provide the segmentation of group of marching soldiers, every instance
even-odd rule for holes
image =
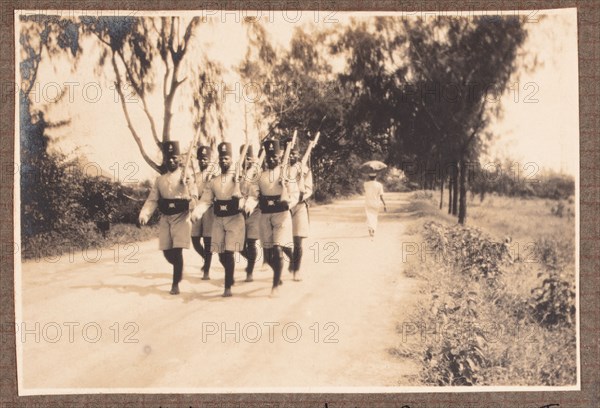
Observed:
[[[252,282],[255,265],[258,257],[257,240],[262,243],[264,262],[273,269],[271,296],[277,296],[282,282],[282,271],[284,264],[284,252],[289,259],[289,269],[295,281],[301,281],[300,269],[303,249],[303,239],[308,236],[309,220],[307,201],[312,194],[312,173],[306,163],[312,143],[301,161],[294,141],[288,144],[282,158],[282,148],[277,140],[267,140],[262,143],[260,155],[256,159],[251,145],[241,147],[239,163],[233,163],[231,143],[223,142],[218,145],[218,165],[212,162],[211,146],[199,146],[196,153],[199,171],[192,176],[187,175],[187,163],[181,166],[178,141],[163,142],[163,158],[167,172],[157,178],[139,216],[140,225],[146,224],[157,207],[161,214],[159,225],[159,248],[173,268],[173,279],[170,294],[179,294],[179,286],[183,273],[183,248],[189,248],[191,242],[195,250],[204,260],[202,268],[203,280],[210,280],[210,270],[213,253],[217,253],[225,272],[224,297],[231,297],[234,283],[235,252],[239,252],[246,260],[246,282]]]

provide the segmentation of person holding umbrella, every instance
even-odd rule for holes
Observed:
[[[383,185],[376,180],[377,173],[387,167],[384,163],[377,161],[371,161],[364,163],[360,169],[368,174],[368,180],[364,182],[365,200],[365,210],[369,235],[374,237],[377,228],[378,220],[378,216],[380,205],[380,201],[383,205],[384,211],[387,212],[386,205],[383,196]]]

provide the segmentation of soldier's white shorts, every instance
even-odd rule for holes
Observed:
[[[216,216],[214,217],[212,233],[211,251],[214,252],[221,253],[225,251],[241,251],[244,245],[245,231],[245,221],[243,215],[240,213],[235,215],[222,217]]]
[[[212,206],[206,210],[200,220],[192,224],[191,237],[212,237],[212,227],[215,217],[214,212]]]
[[[309,217],[307,204],[303,202],[298,204],[293,208],[291,212],[292,216],[292,224],[293,236],[303,237],[305,238],[309,236]]]
[[[292,231],[292,226],[291,215],[289,211],[283,211],[283,212],[264,214],[266,213],[261,213],[260,224],[260,238],[263,248],[271,248],[275,245],[285,246],[293,244]]]
[[[260,226],[261,212],[259,208],[255,208],[255,209],[251,214],[246,220],[246,239],[260,239]]]
[[[189,248],[191,239],[190,238],[191,230],[190,211],[185,211],[179,214],[169,215],[161,214],[159,225],[159,249],[164,250],[176,248]]]

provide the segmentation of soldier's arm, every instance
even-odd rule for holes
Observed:
[[[205,184],[207,183],[202,183],[202,176],[203,178],[202,172],[195,174],[195,179],[194,183],[196,188],[197,194],[195,198],[194,196],[195,205],[199,205],[198,204],[203,192],[203,188],[199,188],[201,184]]]
[[[248,196],[244,204],[244,212],[247,214],[251,214],[254,210],[258,204],[258,200],[260,193],[258,181],[258,177],[254,181],[248,182]]]
[[[212,180],[205,184],[205,186],[200,198],[192,213],[192,221],[195,221],[201,219],[203,215],[213,203],[214,195],[212,188]]]
[[[298,204],[299,200],[300,192],[298,183],[294,182],[288,182],[283,188],[287,188],[289,200],[288,203],[288,207],[291,209]]]
[[[193,176],[195,177],[190,177],[186,180],[187,184],[188,191],[190,195],[191,203],[190,202],[191,208],[194,208],[197,203],[199,197],[199,193],[197,184],[196,179],[196,175]]]
[[[160,194],[158,188],[158,177],[153,184],[152,188],[140,212],[139,221],[142,225],[146,224],[158,206],[158,199],[160,198]]]
[[[308,170],[304,175],[304,193],[302,199],[302,200],[306,200],[312,196],[313,192],[313,179],[312,172],[309,168]]]

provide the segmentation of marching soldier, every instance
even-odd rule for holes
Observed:
[[[245,245],[241,253],[247,260],[246,275],[246,282],[253,282],[253,273],[257,257],[257,241],[260,237],[260,221],[261,213],[260,209],[257,205],[250,215],[246,217],[245,225],[246,229]],[[254,161],[253,148],[250,144],[247,150],[243,176],[240,187],[243,196],[246,200],[250,193],[252,183],[256,182],[260,174],[260,170]],[[245,146],[244,145],[240,146],[240,154]]]
[[[190,202],[197,197],[197,189],[190,177],[184,177],[184,170],[179,165],[179,142],[171,141],[163,143],[163,159],[168,172],[157,178],[139,216],[139,224],[145,225],[157,207],[161,214],[159,225],[159,246],[168,262],[173,265],[173,279],[170,294],[175,295],[180,294],[178,285],[182,278],[183,266],[182,248],[189,248],[191,227],[190,216]]]
[[[287,246],[282,249],[290,260],[289,271],[293,273],[293,278],[296,282],[301,280],[300,270],[303,253],[303,240],[309,236],[309,227],[308,200],[312,194],[313,188],[312,172],[308,166],[303,166],[299,159],[299,151],[297,147],[293,146],[290,153],[290,183],[296,183],[300,194],[298,204],[291,208],[293,239],[293,249]]]
[[[230,143],[223,142],[218,145],[219,163],[221,174],[214,177],[207,183],[198,204],[192,214],[192,221],[195,222],[201,219],[203,214],[213,205],[214,217],[212,232],[212,246],[219,254],[219,259],[225,270],[225,289],[222,297],[232,297],[231,287],[234,282],[234,270],[235,266],[234,253],[242,247],[245,234],[245,221],[240,209],[240,197],[235,196],[236,184],[235,170],[232,164],[232,148]]]
[[[261,210],[260,227],[260,239],[265,251],[266,261],[274,271],[271,296],[277,296],[281,282],[281,274],[283,263],[283,254],[282,247],[292,241],[292,226],[289,208],[293,208],[298,202],[298,193],[297,184],[288,182],[285,177],[285,171],[280,164],[280,149],[279,142],[275,140],[264,141],[265,158],[267,169],[262,172],[256,183],[252,185],[249,197],[244,208],[246,214],[250,215],[258,202]]]
[[[209,273],[212,257],[211,244],[212,230],[212,226],[214,218],[214,212],[211,205],[204,213],[201,219],[192,224],[191,240],[194,248],[199,255],[203,258],[204,263],[202,269],[203,273],[202,280],[210,280]],[[217,172],[210,160],[211,156],[211,148],[208,146],[200,146],[197,150],[197,156],[200,172],[195,176],[197,190],[200,195],[202,194],[206,185],[217,173]],[[203,247],[200,241],[202,237],[204,245]]]

